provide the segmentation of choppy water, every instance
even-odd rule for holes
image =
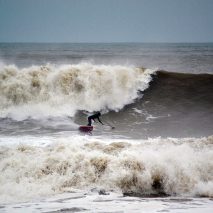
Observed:
[[[80,211],[91,211],[82,202],[89,203],[101,213],[101,205],[92,203],[97,195],[98,203],[102,196],[106,196],[110,201],[103,200],[103,204],[116,202],[120,204],[112,211],[124,211],[119,207],[123,202],[126,207],[129,201],[121,195],[139,197],[132,199],[144,208],[144,200],[148,202],[156,202],[149,197],[159,197],[166,200],[160,200],[154,209],[147,207],[150,211],[166,210],[176,212],[176,207],[161,208],[174,197],[181,206],[180,196],[185,198],[189,209],[194,208],[192,203],[208,203],[207,207],[201,204],[202,208],[197,208],[198,212],[212,205],[213,187],[213,142],[212,138],[213,132],[213,44],[0,44],[0,183],[0,200],[2,204],[0,211],[16,211],[25,209],[29,207],[30,211],[36,211],[35,204],[44,211],[55,211],[62,208],[58,202],[60,195],[67,201],[70,196],[64,193],[72,191],[80,193],[75,204],[67,203],[67,207],[72,212],[75,206]],[[94,131],[90,134],[79,133],[78,126],[87,124],[87,116],[95,111],[102,111],[101,118],[105,125],[94,124]],[[127,211],[140,212],[140,208],[130,204]],[[14,202],[24,202],[29,200],[34,201],[28,207]],[[105,190],[109,195],[98,195],[99,189]],[[53,194],[57,204],[50,205]],[[50,208],[44,206],[43,199],[49,204]],[[199,199],[195,201],[195,197],[205,197],[205,200]],[[183,207],[179,212],[185,212]]]

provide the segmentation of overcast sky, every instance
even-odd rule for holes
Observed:
[[[0,42],[213,42],[213,0],[0,0]]]

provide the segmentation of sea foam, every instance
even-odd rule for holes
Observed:
[[[213,153],[212,149],[213,141],[213,137],[194,139],[163,139],[159,138],[144,140],[110,140],[98,139],[87,137],[73,136],[56,140],[45,147],[30,145],[30,142],[12,146],[0,146],[0,169],[1,173],[0,180],[0,202],[11,202],[18,199],[22,201],[38,197],[45,196],[71,191],[74,189],[90,189],[97,187],[136,196],[161,196],[165,195],[192,196],[198,196],[213,197]]]
[[[148,88],[151,77],[155,70],[115,65],[94,65],[90,63],[83,63],[81,64],[53,66],[55,65],[36,66],[20,69],[15,66],[3,66],[0,71],[0,101],[1,117],[10,117],[19,120],[26,119],[27,117],[38,118],[52,116],[57,116],[66,115],[73,116],[77,110],[86,110],[91,112],[101,110],[119,110],[127,104],[132,103],[138,96],[138,91],[143,91]]]

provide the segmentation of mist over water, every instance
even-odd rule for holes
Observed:
[[[73,64],[84,62],[90,62],[95,64],[116,65],[133,65],[137,67],[156,68],[176,72],[205,73],[213,73],[213,43],[137,43],[114,43],[98,44],[92,43],[78,44],[60,43],[56,44],[54,43],[50,44],[44,43],[0,43],[0,61],[8,65],[10,64],[14,64],[19,67],[28,67],[32,65],[44,65],[48,63],[53,64]]]

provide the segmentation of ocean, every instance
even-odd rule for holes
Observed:
[[[213,76],[213,43],[104,43],[97,44],[83,43],[70,44],[64,43],[0,43],[0,203],[0,212],[117,212],[211,212],[213,207]],[[93,123],[94,130],[88,133],[80,132],[78,126],[87,124],[87,117],[98,110],[102,113],[101,119],[104,125]]]

